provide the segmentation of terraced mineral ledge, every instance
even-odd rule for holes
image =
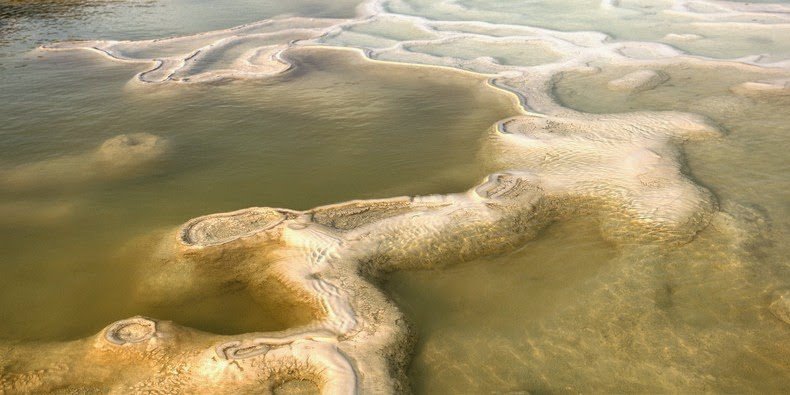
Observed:
[[[196,84],[231,79],[265,78],[292,71],[289,55],[303,51],[356,51],[374,62],[399,62],[421,67],[457,68],[488,77],[491,88],[509,91],[522,102],[523,113],[491,126],[484,156],[498,170],[469,190],[452,194],[349,201],[300,211],[283,208],[256,207],[195,218],[168,235],[139,287],[140,294],[171,295],[241,283],[263,296],[276,293],[308,306],[314,318],[309,324],[281,331],[226,336],[206,333],[154,318],[134,317],[112,323],[94,337],[65,343],[6,345],[0,350],[0,389],[10,392],[94,390],[119,393],[157,391],[238,393],[314,385],[326,394],[408,392],[406,370],[414,340],[402,312],[378,289],[378,280],[387,272],[438,267],[517,249],[550,223],[581,216],[596,217],[603,237],[617,244],[679,245],[689,242],[711,223],[721,232],[737,235],[740,224],[722,211],[712,193],[688,177],[681,148],[685,142],[726,139],[720,127],[702,115],[672,111],[646,111],[596,115],[566,108],[557,103],[553,93],[557,80],[567,73],[600,73],[600,64],[613,63],[633,70],[608,82],[607,89],[628,95],[648,91],[673,81],[663,69],[684,63],[706,68],[728,67],[765,77],[733,86],[730,91],[748,98],[787,96],[788,61],[767,62],[752,58],[723,60],[688,54],[670,45],[651,42],[618,42],[601,33],[561,31],[517,25],[420,17],[404,11],[405,2],[367,1],[355,19],[281,18],[190,36],[142,41],[65,42],[43,47],[42,51],[89,50],[114,61],[136,63],[145,68],[130,80],[128,89],[142,89],[159,84]],[[164,139],[145,133],[111,138],[93,152],[34,163],[0,173],[0,184],[9,188],[32,189],[31,174],[82,165],[92,170],[63,171],[56,182],[67,185],[114,177],[156,162],[169,146]],[[697,1],[676,3],[669,11],[712,24],[724,17],[729,23],[747,16],[787,19],[788,7]],[[770,301],[770,312],[786,323],[790,316],[786,293]],[[665,35],[666,41],[685,42],[700,39],[695,35]],[[438,2],[447,12],[461,6],[453,2]],[[603,9],[618,9],[618,1],[602,2]]]

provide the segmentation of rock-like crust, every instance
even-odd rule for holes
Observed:
[[[180,235],[181,241],[187,245],[211,245],[220,244],[240,238],[253,235],[274,227],[286,219],[295,215],[289,210],[281,210],[265,207],[261,208],[251,208],[234,212],[206,216],[193,219],[183,226]]]
[[[433,207],[441,206],[444,203],[429,203],[417,204],[407,197],[401,198],[387,199],[375,201],[353,201],[329,206],[319,207],[309,211],[310,216],[314,222],[342,231],[349,230],[368,224],[417,210],[421,207],[427,209]]]
[[[106,340],[113,344],[120,345],[142,342],[151,338],[156,334],[156,322],[152,320],[142,317],[136,317],[116,322],[106,329],[105,334]]]

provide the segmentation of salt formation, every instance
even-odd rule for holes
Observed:
[[[18,191],[46,188],[62,188],[94,181],[129,177],[162,159],[168,148],[167,139],[148,133],[132,133],[119,135],[106,140],[96,150],[76,155],[68,155],[21,165],[6,169],[0,169],[0,186],[7,190]]]
[[[19,228],[33,225],[36,226],[46,226],[56,224],[72,216],[74,212],[78,207],[77,202],[57,202],[35,201],[15,201],[0,203],[0,226],[5,226]]]
[[[780,320],[790,325],[790,292],[784,292],[776,297],[776,299],[770,304],[769,308],[772,313]]]
[[[118,61],[129,63],[152,64],[152,68],[137,75],[136,80],[143,83],[207,82],[230,78],[260,78],[277,74],[289,70],[290,64],[281,58],[281,54],[292,42],[318,36],[325,33],[328,28],[339,22],[331,19],[286,18],[278,20],[266,20],[221,31],[197,34],[190,36],[132,42],[122,41],[64,42],[45,47],[49,51],[78,49],[94,51]]]
[[[780,96],[790,96],[790,79],[774,79],[776,80],[755,81],[742,83],[731,88],[732,92],[742,96],[757,98],[768,98]]]
[[[91,382],[81,370],[90,367],[70,366],[54,355],[79,356],[80,360],[111,360],[137,367],[96,376],[97,389],[119,392],[154,390],[160,388],[190,392],[209,386],[228,393],[274,387],[290,380],[312,380],[326,393],[378,393],[404,390],[404,366],[408,359],[409,334],[401,313],[371,282],[384,272],[413,268],[429,268],[511,249],[536,235],[546,224],[579,210],[612,212],[602,220],[608,234],[629,239],[636,237],[665,241],[685,241],[706,225],[715,207],[711,196],[682,175],[678,164],[676,142],[715,135],[719,132],[702,118],[669,113],[617,115],[608,119],[522,116],[504,121],[492,132],[504,160],[514,160],[514,170],[492,175],[475,188],[460,194],[347,202],[303,211],[269,208],[255,208],[197,218],[184,225],[175,235],[176,250],[149,269],[152,280],[144,292],[165,292],[155,286],[195,287],[216,286],[240,281],[254,287],[279,285],[314,307],[318,319],[311,324],[279,333],[256,333],[237,336],[215,336],[140,317],[114,323],[92,340],[44,346],[23,353],[19,347],[6,354],[4,365],[14,369],[4,373],[2,385],[9,390],[48,391],[77,388]],[[634,133],[622,141],[608,125],[613,123]]]
[[[659,71],[649,70],[642,70],[630,73],[620,78],[610,81],[607,86],[611,90],[618,91],[622,91],[630,93],[636,93],[652,89],[667,81],[669,78],[666,74]]]
[[[612,240],[654,243],[686,243],[710,222],[718,207],[713,195],[685,175],[680,147],[685,141],[721,137],[719,129],[704,117],[679,112],[644,112],[592,115],[561,107],[552,96],[553,84],[562,73],[572,71],[599,72],[595,64],[614,62],[643,69],[612,82],[613,87],[636,93],[666,82],[666,75],[649,69],[688,61],[716,66],[720,61],[689,55],[665,44],[612,41],[605,33],[565,32],[515,25],[429,19],[391,11],[410,7],[403,1],[369,1],[362,5],[360,18],[350,20],[278,19],[187,37],[134,42],[110,41],[61,43],[45,50],[88,49],[118,61],[151,64],[151,68],[138,74],[132,84],[196,83],[229,78],[265,77],[289,71],[288,52],[334,46],[353,47],[373,61],[391,61],[457,68],[490,76],[490,86],[510,91],[523,103],[524,114],[495,124],[486,145],[487,158],[506,171],[496,172],[465,193],[346,202],[303,211],[261,207],[195,218],[181,227],[147,268],[141,293],[162,294],[242,283],[258,294],[283,293],[313,309],[315,320],[308,325],[279,332],[219,336],[198,331],[140,316],[116,322],[92,338],[65,343],[5,347],[0,353],[0,389],[7,391],[66,391],[89,390],[120,393],[158,391],[235,393],[272,390],[299,379],[315,383],[325,394],[407,392],[404,369],[410,355],[410,334],[401,312],[374,284],[382,274],[396,270],[435,267],[512,249],[534,237],[545,225],[571,215],[596,214],[604,235]],[[671,13],[699,13],[702,20],[713,20],[723,12],[728,19],[739,12],[718,2],[678,2]],[[123,139],[109,142],[88,156],[94,163],[112,163],[117,149],[137,151]],[[496,58],[486,55],[486,45],[494,43],[501,47],[522,45],[541,53]],[[464,11],[457,2],[436,2],[447,12]],[[604,1],[601,9],[618,10],[619,1]],[[144,146],[159,147],[157,138],[142,138]],[[50,165],[29,166],[28,175]],[[753,7],[744,12],[765,14],[765,9]]]
[[[94,163],[103,168],[107,175],[112,176],[117,176],[132,170],[146,165],[161,158],[166,153],[167,147],[167,141],[161,137],[147,133],[120,134],[103,142],[93,156]]]
[[[702,39],[703,37],[697,34],[683,34],[669,33],[662,38],[666,41],[679,41],[677,42],[692,41]]]

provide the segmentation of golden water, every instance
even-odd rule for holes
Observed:
[[[87,52],[27,52],[34,44],[71,38],[144,39],[199,32],[250,22],[283,13],[322,17],[353,17],[355,2],[238,2],[221,12],[203,5],[166,1],[131,5],[127,2],[81,2],[75,7],[47,1],[27,10],[0,8],[8,21],[0,49],[0,174],[33,168],[25,182],[2,184],[0,200],[0,338],[13,341],[71,339],[90,335],[114,320],[142,314],[221,334],[283,329],[311,320],[308,311],[276,297],[256,298],[241,287],[208,291],[185,300],[148,300],[134,291],[138,276],[165,233],[192,217],[253,206],[305,208],[352,199],[464,191],[492,170],[484,148],[487,131],[493,122],[518,113],[512,95],[490,88],[484,76],[445,69],[372,62],[351,51],[298,49],[288,53],[296,68],[278,77],[202,84],[136,86],[128,80],[144,66],[110,62]],[[715,194],[721,213],[689,243],[680,245],[607,242],[594,215],[560,221],[514,252],[433,270],[392,273],[382,285],[407,316],[417,337],[409,378],[416,393],[547,392],[786,392],[790,387],[790,327],[769,307],[789,292],[790,164],[790,95],[740,96],[731,89],[740,83],[788,76],[781,66],[771,70],[691,61],[650,65],[670,78],[654,89],[631,93],[607,89],[607,83],[640,68],[598,59],[590,69],[561,73],[551,93],[559,104],[579,111],[604,114],[646,110],[677,110],[705,115],[727,130],[725,137],[683,145],[685,173]],[[687,16],[659,10],[663,5],[627,0],[615,11],[588,1],[514,2],[405,0],[387,3],[389,11],[438,19],[509,24],[439,25],[433,32],[403,21],[361,24],[324,40],[328,43],[372,49],[391,46],[399,41],[434,39],[443,30],[503,37],[520,33],[519,24],[551,29],[605,31],[616,40],[643,40],[669,43],[694,54],[726,58],[764,53],[763,62],[788,58],[787,25],[762,15],[747,34],[740,25],[701,24]],[[504,66],[533,66],[574,56],[544,49],[541,44],[483,43],[467,37],[459,41],[411,43],[404,50],[445,60],[450,67],[485,56]],[[166,153],[151,164],[108,177],[83,165],[102,142],[122,133],[151,133],[167,140]],[[669,34],[704,34],[703,38],[679,42]],[[407,61],[398,53],[371,57]],[[178,12],[195,6],[190,18]],[[433,58],[415,58],[417,63],[431,63]]]
[[[487,173],[483,167],[473,163],[485,131],[493,122],[515,112],[510,96],[485,89],[485,81],[453,73],[411,69],[401,66],[375,66],[343,53],[292,54],[300,70],[275,79],[208,86],[166,88],[129,92],[124,87],[130,72],[129,67],[57,54],[29,65],[21,80],[7,81],[3,94],[16,98],[3,108],[2,145],[4,168],[95,150],[103,140],[122,133],[148,132],[168,139],[168,151],[157,167],[106,182],[89,180],[61,185],[40,173],[41,182],[0,191],[2,248],[1,284],[2,337],[13,339],[59,339],[89,335],[113,320],[136,314],[164,317],[205,330],[229,333],[282,328],[295,322],[274,304],[252,300],[241,290],[173,304],[169,300],[150,307],[127,296],[137,267],[161,237],[160,233],[198,215],[258,205],[278,206],[302,209],[343,200],[408,194],[443,193],[469,188]]]
[[[694,178],[717,194],[722,209],[742,223],[743,235],[728,239],[708,228],[689,244],[681,246],[612,246],[600,239],[594,219],[580,219],[552,226],[540,237],[510,255],[468,263],[442,271],[400,273],[392,277],[387,287],[414,322],[420,337],[412,370],[414,390],[421,393],[506,391],[549,392],[559,391],[628,392],[778,392],[788,387],[790,344],[787,326],[768,307],[790,284],[788,233],[790,229],[790,162],[785,149],[790,143],[790,96],[748,99],[734,95],[727,88],[765,75],[745,73],[725,67],[713,70],[681,65],[664,68],[671,80],[654,90],[633,94],[609,91],[607,82],[634,70],[611,67],[595,74],[567,74],[558,83],[554,93],[564,105],[587,112],[604,113],[643,110],[678,110],[705,114],[723,125],[729,134],[721,140],[686,144],[688,166]]]

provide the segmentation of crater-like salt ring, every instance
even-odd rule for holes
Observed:
[[[105,331],[105,339],[114,344],[119,345],[139,343],[154,337],[156,330],[156,322],[142,317],[137,317],[115,322]]]

